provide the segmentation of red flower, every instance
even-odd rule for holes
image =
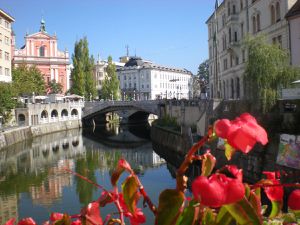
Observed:
[[[63,214],[61,213],[51,213],[50,218],[51,221],[54,222],[58,220],[64,219],[63,218]]]
[[[262,173],[267,176],[267,180],[268,178],[267,182],[270,182],[266,184],[276,185],[275,186],[265,187],[264,186],[264,190],[266,194],[269,199],[269,200],[273,201],[282,202],[283,197],[284,193],[283,187],[281,186],[279,181],[276,178],[276,172],[272,172],[266,171]]]
[[[30,217],[29,218],[25,218],[19,221],[18,224],[19,225],[37,225],[35,221]]]
[[[13,218],[9,220],[3,225],[14,225],[15,219],[16,218]]]
[[[78,218],[77,220],[72,222],[71,225],[82,225],[82,223]]]
[[[229,204],[233,203],[242,199],[245,193],[245,189],[243,183],[238,179],[230,178],[222,174],[214,174],[208,178],[204,176],[200,176],[193,181],[192,186],[192,191],[195,198],[205,206],[214,207],[221,207],[222,205]]]
[[[298,189],[294,190],[289,196],[288,201],[288,207],[293,210],[300,210],[300,189]]]
[[[243,113],[241,116],[232,121],[225,119],[217,120],[215,123],[215,129],[217,136],[227,140],[227,141],[232,147],[245,153],[249,152],[258,141],[264,146],[268,141],[267,134],[265,130],[259,125],[257,123],[256,119],[248,113]]]

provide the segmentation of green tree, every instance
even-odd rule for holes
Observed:
[[[6,123],[11,117],[11,111],[15,106],[15,102],[13,98],[13,88],[11,84],[9,83],[0,82],[0,115],[2,118],[4,123]]]
[[[248,61],[246,65],[245,76],[245,96],[258,108],[256,109],[265,112],[269,111],[274,105],[279,96],[279,89],[287,87],[297,78],[298,71],[289,65],[289,57],[286,51],[282,50],[278,45],[274,45],[268,44],[263,36],[259,36],[255,38],[248,38],[245,42],[245,47],[248,51]]]
[[[33,92],[36,94],[40,95],[45,93],[45,86],[46,88],[45,82],[43,76],[40,71],[35,67],[29,67],[24,64],[12,70],[12,75],[13,85],[15,93],[17,96],[26,94],[30,96]]]
[[[206,60],[199,65],[197,75],[199,80],[198,80],[200,87],[201,93],[206,93],[207,89],[207,87],[209,79],[209,69],[208,60]]]
[[[48,88],[50,89],[50,93],[53,94],[62,93],[62,88],[63,88],[62,84],[55,82],[57,81],[53,79],[53,80],[48,83]]]
[[[91,55],[91,58],[89,54],[88,42],[86,37],[84,37],[84,38],[75,43],[74,53],[72,56],[73,63],[74,67],[71,73],[72,81],[72,85],[71,92],[78,95],[85,96],[86,99],[93,98],[95,98],[97,95],[96,87],[94,79],[93,71],[94,65],[94,59]]]
[[[105,99],[112,99],[116,100],[120,98],[120,93],[119,88],[120,84],[116,74],[116,68],[115,64],[113,64],[111,55],[108,58],[108,64],[106,69],[107,75],[106,75],[103,83],[101,93],[102,91],[102,97]]]

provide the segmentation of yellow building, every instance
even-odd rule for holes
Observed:
[[[13,49],[12,40],[12,33],[11,24],[15,21],[14,18],[7,13],[0,9],[0,82],[10,82],[12,81],[11,68],[11,62]]]

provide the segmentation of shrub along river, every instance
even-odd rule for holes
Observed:
[[[166,188],[175,188],[175,182],[167,168],[165,161],[154,152],[149,137],[149,125],[145,124],[137,126],[124,126],[110,125],[98,127],[94,130],[73,130],[46,135],[14,145],[0,151],[0,225],[9,219],[14,217],[18,220],[25,217],[32,217],[39,224],[48,219],[51,212],[59,212],[71,214],[78,214],[83,206],[96,199],[100,196],[101,191],[85,181],[66,172],[63,168],[67,168],[83,175],[110,190],[110,175],[118,160],[123,157],[130,163],[138,175],[147,192],[157,206],[159,193]],[[118,218],[116,207],[112,205],[100,210],[103,218],[109,213]],[[154,224],[154,219],[148,207],[145,211],[147,218],[147,224]],[[120,178],[120,183],[124,180],[124,176]]]

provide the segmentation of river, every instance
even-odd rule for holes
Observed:
[[[66,172],[64,167],[83,175],[110,190],[110,175],[118,160],[123,157],[130,163],[138,175],[147,192],[157,206],[159,193],[166,188],[175,188],[175,181],[167,168],[165,161],[154,152],[149,137],[149,126],[121,126],[108,125],[92,130],[73,130],[46,135],[14,145],[0,151],[0,225],[10,218],[22,219],[20,218],[31,217],[39,224],[48,219],[51,212],[59,212],[71,214],[77,214],[83,206],[100,196],[101,191],[85,181]],[[113,214],[118,211],[112,206],[100,210],[103,218],[109,213]],[[145,211],[147,219],[146,225],[154,224],[154,217],[147,207]],[[123,175],[119,181],[125,180]]]

